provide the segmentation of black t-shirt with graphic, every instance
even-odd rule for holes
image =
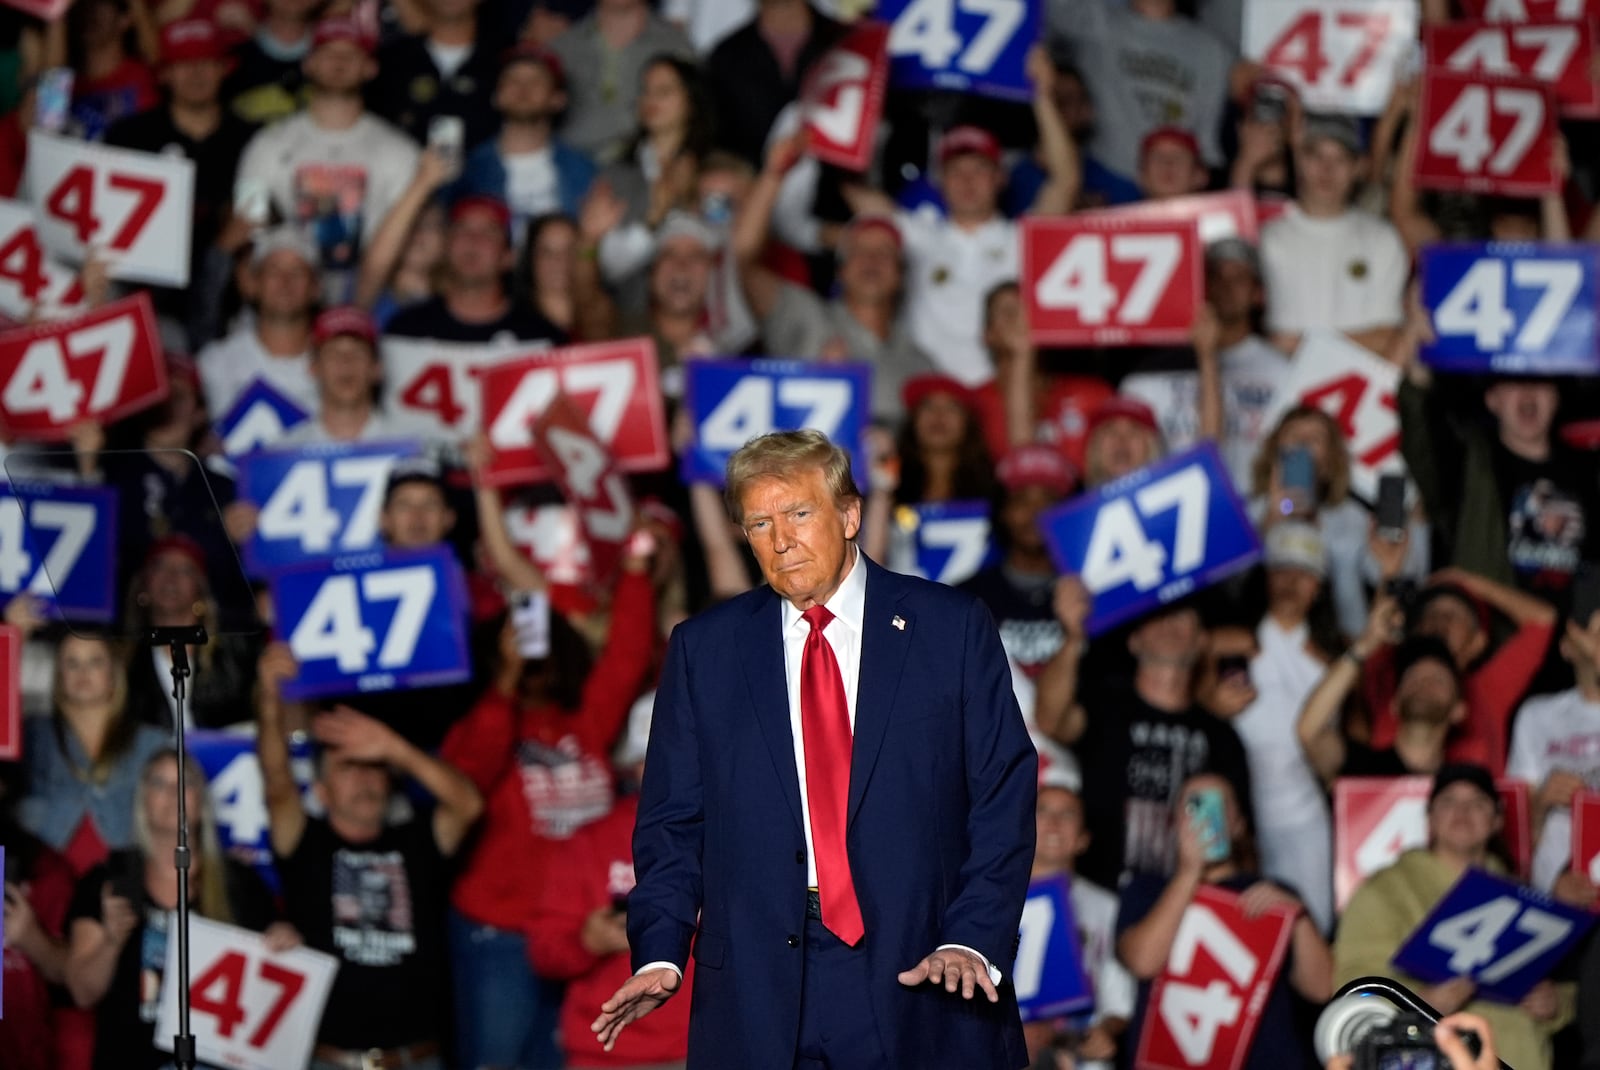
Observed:
[[[1529,461],[1494,443],[1494,471],[1505,511],[1508,560],[1519,587],[1563,605],[1580,562],[1593,559],[1600,544],[1594,533],[1600,522],[1600,502],[1593,480],[1593,466],[1578,455],[1557,445],[1544,462]]]
[[[109,883],[114,893],[130,899],[140,920],[119,953],[108,991],[96,1006],[95,1070],[155,1070],[172,1062],[172,1054],[155,1049],[154,1038],[172,914],[152,901],[144,889],[144,858],[135,850],[114,851],[103,864],[88,871],[77,883],[68,913],[67,930],[79,919],[102,922],[104,888]],[[225,879],[232,924],[261,932],[276,919],[271,892],[252,869],[225,859]],[[198,911],[198,871],[191,883],[191,904]]]
[[[1063,641],[1063,630],[1053,611],[1054,575],[1037,578],[1014,573],[1001,564],[981,570],[959,586],[983,601],[996,621],[1004,648],[1029,677],[1036,677],[1060,648]]]
[[[298,928],[307,946],[338,956],[341,963],[318,1031],[318,1042],[345,1049],[390,1048],[442,1039],[440,1009],[445,997],[445,959],[443,936],[449,865],[435,842],[431,822],[423,819],[386,827],[377,840],[356,844],[337,836],[325,819],[309,818],[296,851],[277,860],[289,920]]]

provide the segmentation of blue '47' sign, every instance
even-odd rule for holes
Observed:
[[[994,562],[997,556],[992,538],[988,503],[981,501],[954,501],[902,506],[897,512],[896,522],[906,540],[909,560],[905,570],[940,583],[951,585],[959,584]]]
[[[1039,38],[1040,0],[882,0],[876,16],[892,26],[888,42],[891,85],[896,88],[949,90],[1018,101],[1031,100],[1032,86],[1024,71],[1028,49]]]
[[[247,388],[224,415],[216,421],[215,428],[226,456],[235,457],[275,444],[288,431],[309,419],[309,414],[299,405],[264,381],[258,379]]]
[[[1425,362],[1441,371],[1482,373],[1593,374],[1600,371],[1600,341],[1596,331],[1597,282],[1600,278],[1600,245],[1511,243],[1433,245],[1422,248],[1420,259],[1422,302],[1429,313],[1435,338],[1420,351]]]
[[[1257,534],[1213,446],[1209,443],[1140,470],[1084,494],[1044,514],[1039,521],[1059,572],[1077,574],[1093,597],[1093,609],[1085,625],[1091,636],[1219,581],[1255,562],[1261,550]]]
[[[1594,923],[1595,915],[1557,902],[1529,888],[1480,870],[1468,869],[1395,954],[1393,963],[1423,981],[1436,982],[1467,976],[1475,982],[1480,996],[1514,1005],[1551,972]]]
[[[686,364],[685,401],[694,422],[695,441],[682,458],[682,476],[686,481],[723,485],[728,457],[756,436],[779,430],[816,429],[852,452],[857,483],[865,487],[865,434],[870,414],[870,366],[866,364],[832,364],[762,359],[758,360],[691,361]]]
[[[470,675],[466,638],[467,607],[465,587],[459,564],[446,546],[417,551],[374,553],[278,572],[270,581],[280,629],[299,663],[298,677],[284,684],[284,698],[295,701],[331,695],[380,690],[400,690],[458,683]]]
[[[1067,876],[1058,876],[1037,879],[1030,885],[1020,924],[1017,956],[1012,975],[1022,1019],[1029,1021],[1056,1017],[1090,1009],[1094,1003],[1092,987],[1084,972]]]
[[[205,774],[221,848],[231,857],[253,867],[275,891],[280,887],[273,864],[263,778],[257,757],[255,736],[239,732],[191,729],[186,737],[189,750]],[[311,743],[299,734],[290,741],[291,771],[303,795],[310,791],[313,769]]]
[[[256,530],[246,548],[246,566],[255,574],[337,555],[363,553],[380,547],[379,519],[390,473],[399,460],[418,455],[420,447],[414,442],[375,444],[329,443],[253,453],[240,461],[240,496],[259,508]]]
[[[8,486],[0,483],[0,603],[24,592],[54,607],[68,620],[104,623],[113,619],[115,608],[115,565],[118,494],[111,488],[30,483]]]

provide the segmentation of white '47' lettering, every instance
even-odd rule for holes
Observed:
[[[438,585],[433,570],[423,564],[355,575],[333,575],[323,582],[290,637],[290,647],[301,662],[334,659],[341,673],[354,674],[368,671],[370,655],[378,645],[374,631],[363,622],[362,602],[394,601],[398,603],[377,656],[377,668],[389,671],[409,666]]]
[[[1206,552],[1206,529],[1210,498],[1210,484],[1203,467],[1193,464],[1139,489],[1133,495],[1105,502],[1097,515],[1080,575],[1091,592],[1096,594],[1131,582],[1140,593],[1158,587],[1167,579],[1181,577],[1204,563]],[[1177,513],[1170,569],[1167,548],[1147,536],[1141,516],[1150,517],[1173,508]]]

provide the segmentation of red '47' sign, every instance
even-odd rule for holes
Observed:
[[[633,507],[625,480],[577,407],[563,395],[558,395],[532,426],[533,443],[576,512],[589,547],[591,562],[591,581],[599,585],[608,582],[623,555],[633,525]]]
[[[1097,209],[1084,214],[1132,220],[1194,221],[1203,247],[1228,238],[1239,238],[1253,245],[1259,241],[1258,209],[1254,197],[1245,191],[1231,190],[1164,199],[1160,201],[1143,201],[1113,208]]]
[[[30,15],[46,23],[55,21],[63,17],[72,0],[0,0],[7,6]]]
[[[1022,229],[1023,280],[1033,339],[1043,345],[1131,345],[1177,343],[1187,339],[1203,294],[1204,273],[1201,248],[1195,221],[1128,219],[1106,214],[1063,217],[1028,217]]]
[[[38,441],[63,441],[72,425],[90,419],[106,424],[159,403],[168,393],[167,373],[149,297],[141,292],[74,320],[39,325],[0,333],[0,418],[17,437]]]
[[[1594,31],[1592,22],[1540,22],[1534,23],[1459,22],[1425,27],[1424,46],[1431,65],[1454,71],[1477,72],[1492,76],[1526,79],[1551,86],[1562,114],[1578,118],[1600,117],[1600,89],[1589,75],[1594,55]]]
[[[1550,20],[1568,22],[1600,18],[1600,0],[1463,0],[1462,8],[1468,16],[1492,22],[1519,23]]]
[[[1573,797],[1572,808],[1571,859],[1570,869],[1587,877],[1592,883],[1600,885],[1600,793],[1589,791],[1580,791]]]
[[[1556,104],[1550,88],[1534,82],[1496,78],[1434,68],[1425,74],[1419,110],[1419,139],[1413,168],[1418,187],[1528,197],[1559,191],[1561,183],[1554,166],[1553,147],[1556,130]]]
[[[1273,76],[1293,87],[1309,110],[1377,114],[1388,99],[1397,64],[1414,42],[1416,31],[1416,5],[1410,0],[1245,0],[1244,50]]]
[[[1201,887],[1183,915],[1164,970],[1152,987],[1134,1064],[1144,1070],[1236,1070],[1247,1058],[1264,1006],[1279,973],[1295,918],[1286,908],[1276,907],[1255,918],[1245,918],[1235,893],[1211,887]]]
[[[17,320],[29,320],[37,310],[68,310],[82,303],[82,289],[76,273],[50,258],[39,240],[31,210],[24,204],[0,199],[0,312]]]
[[[651,339],[638,339],[562,348],[496,364],[481,373],[483,422],[494,454],[484,478],[493,486],[514,486],[549,480],[551,472],[535,447],[532,424],[560,394],[566,395],[586,418],[596,440],[623,471],[653,471],[664,467],[670,459],[656,353]]]
[[[880,22],[862,21],[824,55],[808,76],[800,98],[810,153],[820,160],[853,171],[864,171],[872,157],[888,81],[887,42],[890,28]]]

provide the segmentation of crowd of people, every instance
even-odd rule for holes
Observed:
[[[452,550],[465,582],[472,673],[465,682],[298,702],[285,693],[301,669],[261,589],[258,631],[228,628],[221,589],[262,520],[216,423],[261,384],[308,414],[270,446],[392,442],[412,437],[386,406],[386,348],[417,340],[511,352],[642,337],[652,341],[673,453],[695,448],[684,370],[700,358],[784,357],[796,368],[868,364],[861,550],[896,571],[915,571],[920,510],[970,502],[988,519],[993,552],[958,581],[989,607],[1010,660],[1019,707],[1041,755],[1035,876],[1068,875],[1094,1013],[1027,1024],[1040,1068],[1128,1066],[1184,911],[1204,885],[1238,892],[1247,914],[1286,907],[1298,920],[1246,1065],[1313,1066],[1308,1025],[1341,982],[1394,968],[1395,950],[1467,869],[1513,875],[1566,905],[1600,909],[1600,886],[1571,866],[1573,798],[1600,787],[1600,607],[1587,563],[1600,556],[1600,468],[1582,429],[1592,401],[1583,379],[1438,375],[1420,357],[1432,329],[1412,281],[1418,251],[1439,240],[1600,241],[1592,127],[1566,122],[1554,155],[1564,191],[1528,201],[1417,189],[1417,82],[1402,73],[1377,121],[1306,109],[1239,54],[1247,3],[1052,0],[1024,63],[1030,102],[891,85],[871,167],[853,174],[812,156],[797,100],[808,75],[866,11],[842,0],[525,0],[71,0],[55,20],[0,8],[0,193],[24,201],[28,133],[70,71],[62,135],[191,161],[195,169],[188,287],[115,282],[98,254],[81,266],[82,312],[143,289],[157,313],[170,386],[163,402],[118,422],[73,425],[50,477],[117,492],[111,628],[61,620],[36,583],[3,607],[20,638],[21,760],[0,765],[5,961],[0,1063],[10,1070],[154,1070],[173,1061],[154,1035],[176,883],[178,767],[170,653],[128,641],[144,629],[205,623],[182,722],[254,734],[271,866],[225,852],[201,768],[188,770],[192,910],[340,961],[313,1052],[313,1068],[681,1067],[686,1051],[688,991],[602,1049],[589,1030],[600,1004],[631,973],[626,922],[636,790],[644,771],[655,675],[673,625],[760,577],[716,486],[664,470],[630,475],[634,533],[614,574],[602,578],[555,486],[500,487],[484,435],[410,443],[383,488],[378,530],[387,551]],[[1019,241],[1021,219],[1172,200],[1227,188],[1272,211],[1256,242],[1234,234],[1204,248],[1204,302],[1185,345],[1062,349],[1035,345]],[[1095,595],[1053,557],[1040,519],[1057,506],[1207,441],[1259,530],[1263,556],[1249,573],[1091,635]],[[1306,336],[1333,330],[1398,369],[1398,442],[1413,489],[1403,526],[1381,531],[1358,487],[1348,421],[1312,405],[1272,408]],[[1517,1070],[1600,1065],[1600,937],[1562,961],[1518,1004],[1482,996],[1469,977],[1415,986],[1438,1011],[1478,1014]],[[1341,777],[1431,777],[1426,840],[1337,899],[1332,791]],[[1531,866],[1505,853],[1502,782],[1527,784]],[[1231,850],[1214,858],[1186,816],[1199,795],[1219,806]],[[549,605],[547,637],[529,654],[521,613],[531,598]],[[1464,18],[1444,0],[1423,0],[1423,24]],[[11,454],[33,445],[0,426]]]

